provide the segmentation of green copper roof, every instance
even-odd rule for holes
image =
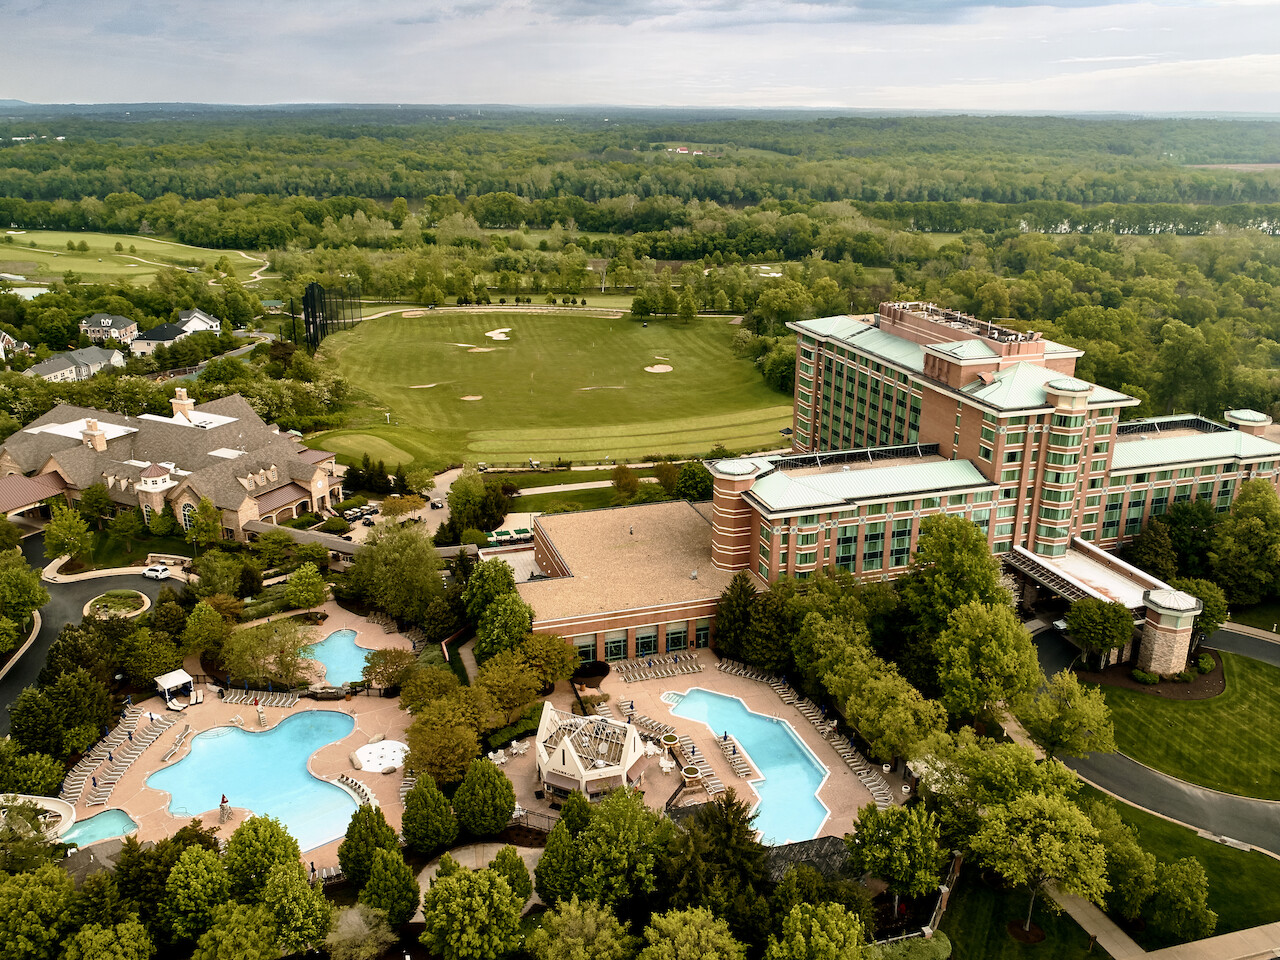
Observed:
[[[769,512],[792,512],[808,509],[834,508],[862,502],[912,496],[933,492],[944,493],[976,487],[994,486],[967,460],[938,460],[931,462],[908,462],[878,467],[870,466],[845,470],[839,467],[820,473],[791,473],[780,470],[763,477],[752,486],[750,493]]]
[[[1116,444],[1112,466],[1112,473],[1121,473],[1148,467],[1161,467],[1173,464],[1192,462],[1266,457],[1280,459],[1280,444],[1236,430],[1228,430],[1215,433],[1198,433],[1186,436],[1163,437],[1150,435],[1139,435],[1123,439]]]
[[[995,374],[991,383],[979,380],[962,388],[962,392],[981,402],[1001,410],[1014,410],[1038,408],[1048,405],[1045,387],[1051,381],[1075,382],[1079,387],[1092,386],[1089,401],[1090,405],[1123,403],[1134,398],[1107,388],[1066,377],[1061,373],[1027,362],[1019,362]]]
[[[942,353],[957,359],[995,359],[1000,355],[980,339],[967,339],[930,345],[929,349]]]

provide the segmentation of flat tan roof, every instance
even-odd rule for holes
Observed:
[[[669,502],[541,516],[537,521],[569,570],[572,576],[517,584],[519,593],[535,610],[535,621],[554,620],[660,605],[718,598],[733,576],[711,565],[711,525],[708,518],[686,501]],[[699,579],[690,579],[695,569]]]

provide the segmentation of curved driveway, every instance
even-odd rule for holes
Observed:
[[[9,727],[8,708],[24,688],[33,684],[45,662],[50,646],[67,623],[81,623],[84,605],[92,598],[108,590],[126,586],[150,597],[153,602],[166,583],[147,580],[138,574],[58,584],[47,582],[43,584],[50,595],[50,602],[41,609],[42,625],[33,644],[0,682],[0,736],[7,735]],[[23,540],[21,548],[29,563],[38,569],[45,566],[43,534],[36,534]],[[183,585],[175,583],[175,590]]]
[[[1088,781],[1137,805],[1216,835],[1232,838],[1280,855],[1280,803],[1225,794],[1179,780],[1145,766],[1120,753],[1090,755],[1082,759],[1064,758],[1064,762]],[[1214,634],[1208,643],[1212,647],[1280,666],[1280,644],[1223,629]],[[1050,631],[1035,638],[1041,664],[1048,675],[1073,662],[1077,650],[1055,633]],[[1222,749],[1231,749],[1231,744],[1223,744]]]

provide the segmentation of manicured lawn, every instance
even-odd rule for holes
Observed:
[[[224,255],[231,261],[239,278],[245,280],[261,261],[245,259],[238,252],[200,248],[146,237],[75,231],[51,231],[29,230],[13,236],[13,243],[0,243],[0,271],[25,276],[31,280],[59,280],[68,269],[80,275],[88,282],[102,282],[126,279],[149,283],[162,266],[210,265]],[[88,252],[70,251],[65,247],[69,239],[77,244],[84,240],[89,246]],[[117,252],[114,245],[119,241],[124,251]],[[135,248],[134,254],[128,253],[131,245]]]
[[[546,510],[551,504],[561,502],[579,504],[583,510],[612,506],[616,490],[611,486],[600,488],[583,490],[524,495],[514,499],[511,509],[516,512],[538,512]]]
[[[546,486],[581,483],[597,481],[610,481],[612,477],[612,469],[601,469],[597,470],[561,470],[550,472],[505,473],[490,471],[485,474],[487,480],[507,481],[512,483],[523,490]],[[651,476],[653,472],[651,468],[633,468],[633,472],[639,476]]]
[[[1123,819],[1138,830],[1141,845],[1161,861],[1172,861],[1184,857],[1195,857],[1203,866],[1209,879],[1209,907],[1219,915],[1215,933],[1226,933],[1280,920],[1280,861],[1261,853],[1238,850],[1201,837],[1193,831],[1114,800],[1085,785],[1080,798],[1110,799]],[[1136,939],[1150,950],[1158,945],[1135,934]]]
[[[703,318],[695,322],[657,321],[644,328],[639,322],[574,315],[497,313],[431,313],[419,318],[387,316],[326,338],[321,349],[356,386],[369,392],[380,405],[350,427],[309,438],[311,444],[353,458],[368,454],[388,464],[415,462],[435,466],[466,460],[505,464],[527,461],[634,459],[665,453],[703,454],[719,442],[733,452],[784,447],[779,430],[791,423],[791,398],[768,389],[751,363],[734,356],[729,345],[736,328],[723,319]],[[512,327],[506,342],[486,337],[485,332]],[[645,366],[670,364],[672,373],[647,373]]]
[[[1280,622],[1280,601],[1272,600],[1249,607],[1238,607],[1231,610],[1231,620],[1268,631],[1273,631]],[[1231,623],[1224,624],[1224,629],[1230,629]]]
[[[1217,697],[1202,701],[1173,701],[1113,687],[1102,687],[1112,713],[1119,750],[1142,763],[1182,779],[1225,792],[1268,799],[1280,799],[1280,668],[1226,652],[1222,653],[1226,678],[1226,691]]]
[[[940,926],[953,943],[953,960],[1020,960],[1025,957],[1040,960],[1083,960],[1104,955],[1097,947],[1089,954],[1089,938],[1068,914],[1054,914],[1045,907],[1043,895],[1037,899],[1032,921],[1044,930],[1047,939],[1037,944],[1022,944],[1012,938],[1005,929],[1010,921],[1022,922],[1025,918],[1029,894],[1025,889],[1008,892],[991,888],[983,880],[977,867],[970,863],[965,865]]]
[[[87,566],[94,569],[101,569],[124,566],[134,566],[142,564],[149,553],[175,554],[192,557],[192,547],[179,537],[150,537],[135,541],[131,549],[121,542],[109,540],[104,531],[95,535],[96,541]]]

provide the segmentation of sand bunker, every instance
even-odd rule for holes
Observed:
[[[426,311],[422,310],[411,310],[403,312],[402,316],[406,318],[417,318],[425,316]]]
[[[644,368],[645,372],[654,373],[658,374],[672,372],[673,368],[670,364],[657,364],[655,365],[647,366]]]
[[[408,388],[410,389],[426,389],[435,387],[439,385],[439,383],[428,383],[430,384],[417,385],[413,385]]]
[[[446,342],[450,345],[453,345],[465,348],[472,348],[476,346],[476,345],[468,343]]]
[[[26,230],[9,230],[5,232],[9,235],[22,235],[26,233]]]
[[[484,398],[480,395],[468,395],[460,398],[461,400],[466,401],[478,401]]]
[[[469,353],[477,353],[494,352],[495,348],[477,347],[473,347],[468,350]]]
[[[592,391],[601,389],[610,390],[618,390],[625,389],[625,386],[590,386],[579,388],[579,392]]]
[[[485,336],[494,340],[503,341],[510,340],[510,337],[506,335],[511,332],[512,328],[499,328],[492,331],[486,332]]]

